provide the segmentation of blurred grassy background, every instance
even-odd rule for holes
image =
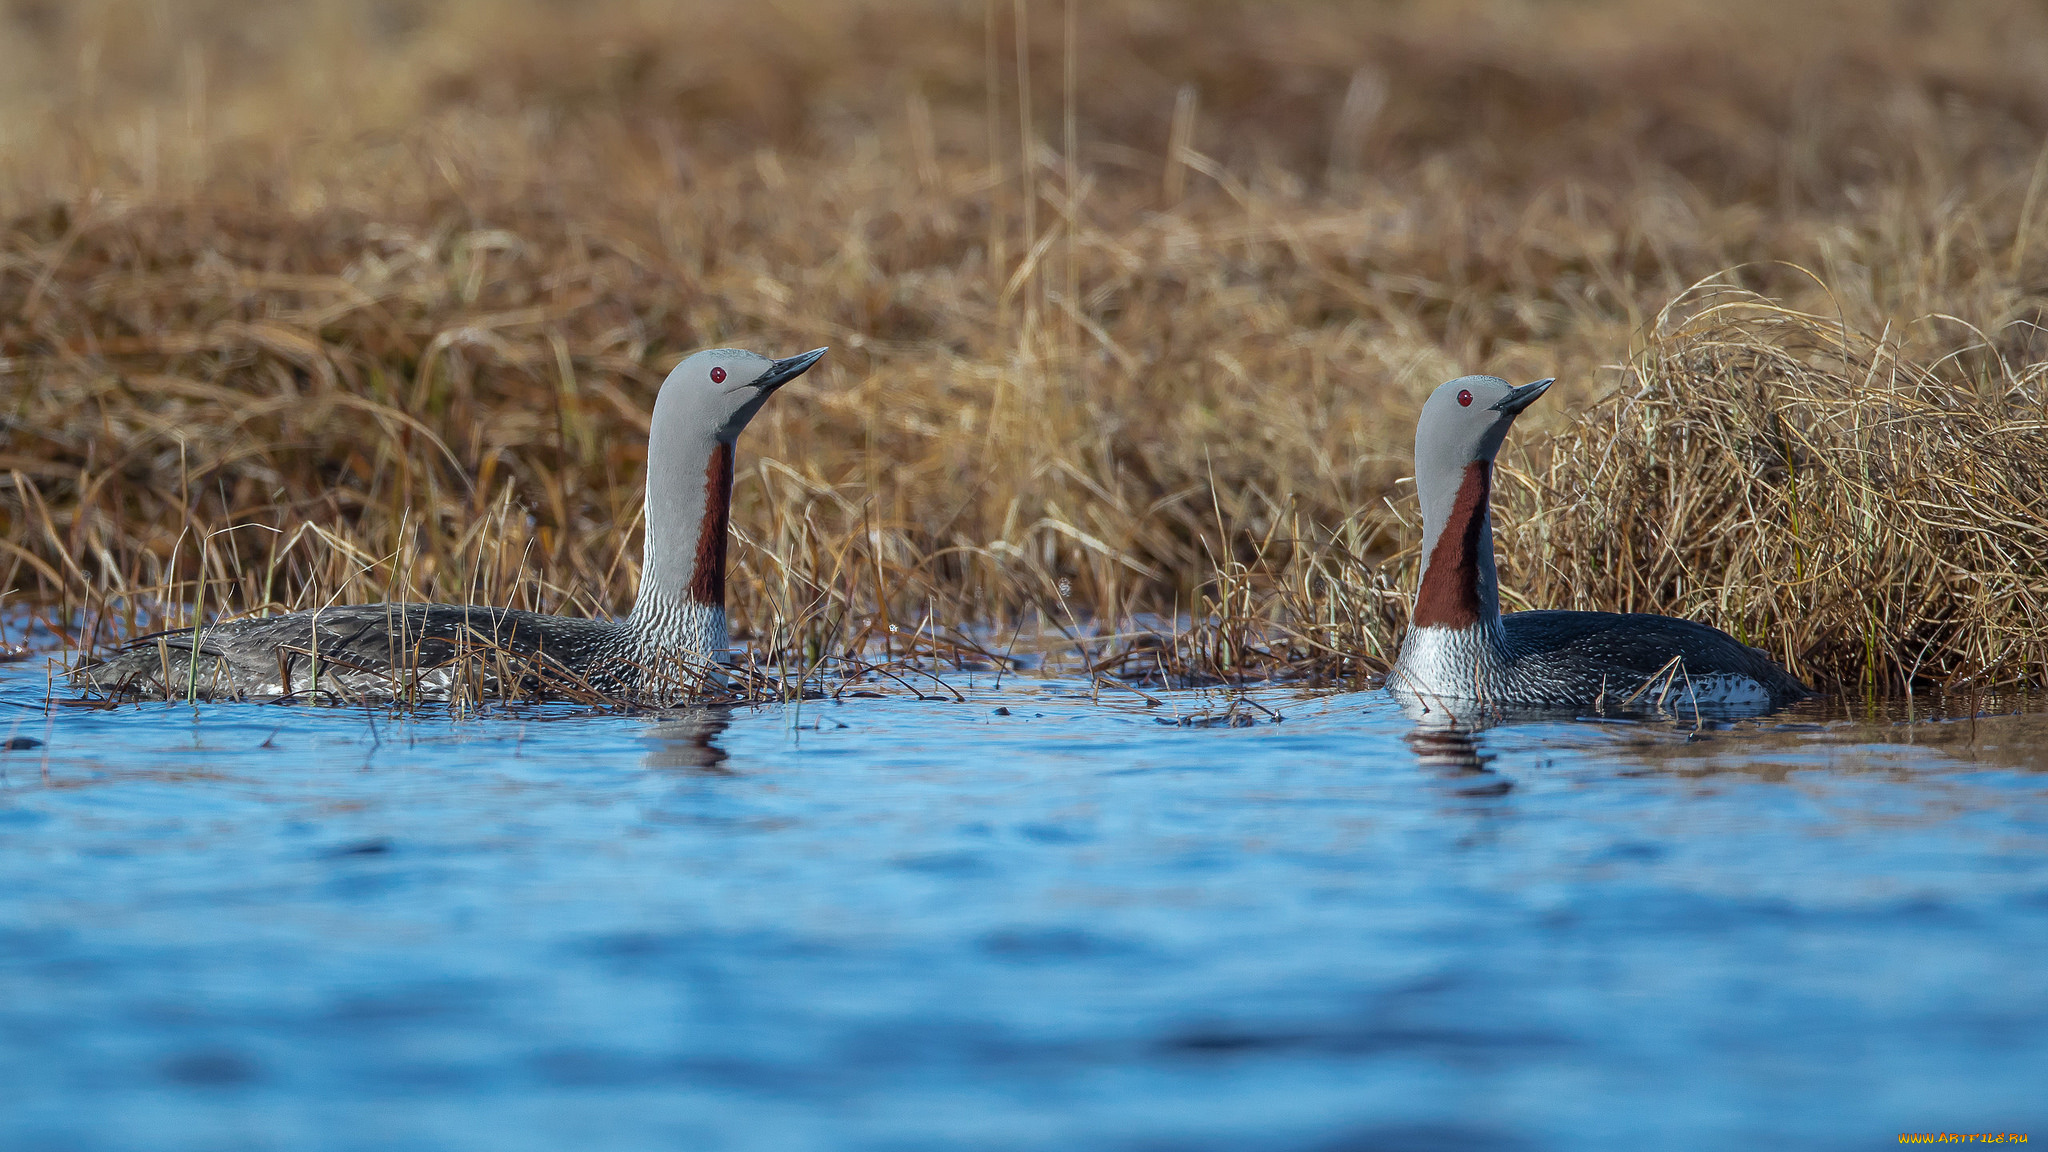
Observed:
[[[9,595],[120,615],[172,605],[237,612],[393,595],[625,612],[635,585],[646,413],[664,370],[694,348],[737,343],[777,356],[828,343],[834,354],[766,408],[741,445],[735,623],[779,644],[855,644],[889,622],[1123,621],[1141,611],[1233,621],[1196,639],[1208,667],[1323,660],[1325,670],[1370,671],[1398,635],[1413,491],[1403,484],[1420,397],[1460,372],[1563,379],[1515,437],[1526,497],[1503,514],[1503,565],[1510,601],[1689,613],[1737,631],[1826,682],[1894,685],[1910,674],[1995,683],[2048,677],[2048,576],[2024,539],[1956,572],[1956,537],[1849,555],[1924,518],[1892,460],[1872,482],[1864,433],[1759,457],[1754,429],[1788,410],[1765,388],[1724,439],[1665,440],[1670,420],[1620,400],[1660,386],[1747,394],[1760,361],[1710,354],[1730,333],[1691,322],[1737,288],[1789,310],[1747,312],[1740,340],[1789,349],[1783,376],[1843,396],[1900,377],[1997,436],[2024,480],[2040,414],[2041,308],[2048,295],[2048,10],[2030,0],[1539,0],[1241,3],[783,0],[751,4],[429,0],[5,0],[0,6],[0,557]],[[1806,468],[1863,477],[1826,516],[1779,497]],[[2040,487],[2032,505],[1965,508],[1966,535],[2048,523]],[[1743,506],[1716,530],[1750,543],[1689,553],[1699,510]],[[1628,487],[1717,477],[1701,500]],[[1620,477],[1592,454],[1613,443],[1647,463]],[[1899,420],[1902,436],[1942,438],[1941,420]]]

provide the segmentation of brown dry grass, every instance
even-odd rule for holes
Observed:
[[[665,367],[696,346],[735,343],[778,354],[829,342],[834,356],[768,407],[743,443],[733,608],[740,631],[808,652],[967,624],[1118,628],[1136,612],[1196,617],[1170,647],[1188,668],[1370,673],[1398,634],[1412,493],[1403,486],[1415,407],[1434,383],[1465,370],[1565,380],[1516,437],[1532,487],[1500,509],[1510,600],[1686,612],[1756,639],[1822,682],[1890,687],[1903,675],[2042,683],[2038,530],[2048,495],[2007,459],[2037,436],[2041,354],[2032,324],[2048,294],[2048,13],[2020,0],[1829,2],[1156,4],[980,3],[681,5],[414,2],[12,3],[0,23],[0,388],[5,388],[0,525],[6,595],[119,616],[171,606],[240,612],[399,595],[589,612],[631,604],[646,410]],[[1714,274],[1784,310],[1698,319],[1687,287]],[[1792,465],[1759,464],[1755,429],[1784,427]],[[1130,673],[1171,658],[1088,647]]]
[[[1896,343],[1844,328],[1839,318],[1793,312],[1735,296],[1658,331],[1611,399],[1552,443],[1543,470],[1512,505],[1523,518],[1505,550],[1519,561],[1518,587],[1531,604],[1666,611],[1726,621],[1752,643],[1789,655],[1798,670],[1822,682],[1888,692],[1930,680],[1958,688],[2048,682],[2048,363],[1979,362],[1971,372],[1907,360]]]

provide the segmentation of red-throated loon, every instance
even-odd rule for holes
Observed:
[[[737,349],[701,350],[676,366],[658,390],[649,435],[644,554],[638,598],[630,617],[618,621],[574,618],[473,605],[380,604],[343,606],[215,624],[201,631],[195,660],[190,629],[131,641],[109,659],[74,672],[74,684],[112,694],[220,698],[276,698],[320,692],[346,699],[446,699],[465,681],[491,695],[514,687],[496,682],[507,673],[525,685],[631,698],[668,697],[677,689],[719,680],[729,644],[725,606],[726,553],[735,446],[739,434],[775,390],[815,364],[827,351],[823,348],[778,361]]]
[[[1511,707],[1673,706],[1712,705],[1748,709],[1775,708],[1809,695],[1809,689],[1760,652],[1707,625],[1655,614],[1555,611],[1500,612],[1489,506],[1494,459],[1516,415],[1544,393],[1552,379],[1514,387],[1492,376],[1468,376],[1440,385],[1425,403],[1416,429],[1416,480],[1423,516],[1422,573],[1411,622],[1386,686],[1406,702],[1456,712],[1458,704]]]

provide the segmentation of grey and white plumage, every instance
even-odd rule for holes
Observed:
[[[1662,615],[1544,610],[1501,614],[1489,508],[1494,459],[1514,418],[1549,387],[1550,379],[1515,388],[1492,376],[1467,376],[1441,385],[1425,403],[1416,434],[1416,480],[1424,517],[1423,569],[1409,628],[1387,686],[1406,702],[1449,709],[1471,704],[1504,707],[1720,707],[1746,710],[1776,708],[1812,693],[1765,654],[1710,626]]]
[[[777,361],[735,348],[694,353],[668,374],[656,398],[649,437],[645,540],[639,593],[632,615],[620,620],[581,619],[475,605],[378,604],[340,606],[215,624],[200,631],[196,660],[191,630],[160,633],[128,643],[108,659],[74,671],[73,684],[110,695],[218,698],[277,698],[319,693],[341,698],[429,700],[542,692],[575,697],[664,698],[720,680],[729,645],[724,592],[733,456],[738,435],[774,391],[818,362],[825,348]]]

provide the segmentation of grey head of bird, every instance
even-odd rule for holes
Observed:
[[[702,437],[730,446],[774,391],[807,370],[828,351],[821,348],[795,356],[775,360],[742,349],[709,349],[692,354],[676,366],[665,379],[657,396],[653,420],[656,431],[680,438]]]
[[[1415,445],[1415,476],[1426,519],[1441,520],[1464,483],[1468,467],[1477,462],[1492,463],[1517,415],[1543,394],[1555,379],[1545,379],[1515,387],[1496,377],[1475,375],[1457,378],[1439,386],[1425,402],[1417,426]]]

